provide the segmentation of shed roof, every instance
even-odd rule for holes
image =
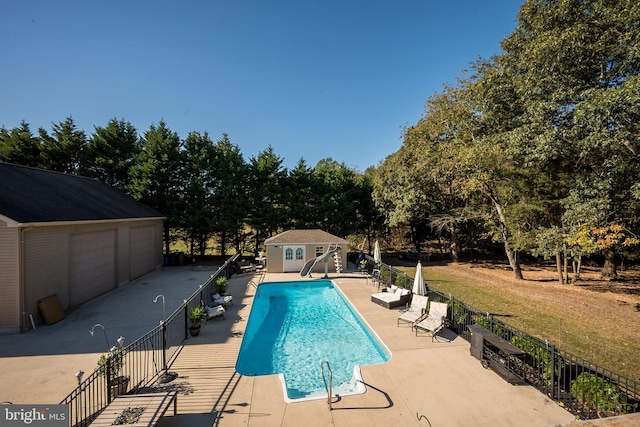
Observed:
[[[96,179],[5,163],[0,163],[0,215],[19,224],[34,223],[127,219],[140,218],[164,218],[161,213],[137,201],[116,189]]]
[[[265,240],[265,244],[299,244],[322,243],[328,243],[347,244],[346,240],[319,229],[292,229],[271,237]]]

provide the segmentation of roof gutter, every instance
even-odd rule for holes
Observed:
[[[113,219],[99,220],[88,220],[66,221],[33,222],[25,223],[21,223],[6,217],[0,215],[0,219],[6,222],[8,228],[24,228],[54,226],[77,225],[85,225],[89,224],[93,225],[98,224],[119,223],[148,221],[153,220],[164,220],[168,217],[142,217]]]

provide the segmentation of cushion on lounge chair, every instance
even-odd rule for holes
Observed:
[[[212,295],[212,299],[214,303],[225,306],[225,305],[229,304],[233,305],[233,298],[231,295],[227,295],[223,296],[218,293],[216,293]]]
[[[384,292],[373,294],[371,297],[371,301],[384,307],[389,309],[400,306],[404,306],[408,304],[411,299],[411,295],[410,290],[404,290],[407,292],[403,292],[399,289],[400,292]]]
[[[207,316],[207,320],[212,319],[218,317],[222,317],[224,318],[225,309],[223,306],[219,305],[220,306],[210,307],[206,307]]]
[[[413,327],[415,322],[423,316],[426,310],[427,305],[428,301],[428,297],[420,295],[413,295],[410,307],[398,317],[397,322],[397,326],[399,326],[400,322],[405,322],[410,324],[413,329]]]
[[[436,335],[444,326],[444,321],[447,315],[447,311],[448,307],[446,303],[434,302],[430,302],[429,313],[423,320],[417,321],[414,326],[416,333],[416,337],[418,334],[418,330],[423,330],[432,336],[432,342]]]
[[[213,306],[213,307],[206,305],[201,299],[201,306],[204,310],[206,314],[206,320],[212,319],[218,317],[222,317],[224,320],[224,314],[226,310],[222,305]]]

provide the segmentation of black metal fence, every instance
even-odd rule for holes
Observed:
[[[235,262],[239,254],[231,257],[177,309],[161,324],[128,346],[113,351],[103,359],[104,363],[79,383],[78,387],[74,390],[60,403],[70,405],[70,426],[88,426],[111,402],[118,395],[137,392],[153,383],[164,375],[168,375],[168,368],[175,358],[184,341],[188,338],[188,315],[192,308],[200,306],[201,301],[208,301],[217,279],[223,276],[229,278],[234,272]]]
[[[573,354],[558,348],[546,340],[542,340],[510,326],[486,312],[479,311],[456,299],[450,294],[445,294],[429,286],[428,295],[430,301],[444,302],[448,304],[448,328],[470,342],[469,325],[479,324],[526,353],[523,361],[517,361],[513,368],[526,382],[536,388],[580,419],[590,419],[636,412],[640,411],[640,382],[625,377]],[[408,288],[412,288],[412,279],[403,272],[383,263],[377,264],[371,257],[367,256],[369,272],[374,268],[380,269],[380,283]]]

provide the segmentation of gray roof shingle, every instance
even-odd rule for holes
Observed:
[[[331,243],[344,244],[348,242],[341,238],[319,229],[293,229],[281,233],[265,240],[265,244],[282,244],[321,243]]]
[[[0,214],[18,223],[29,223],[104,220],[143,218],[163,218],[162,214],[130,197],[114,188],[96,179],[4,163],[0,163]]]

